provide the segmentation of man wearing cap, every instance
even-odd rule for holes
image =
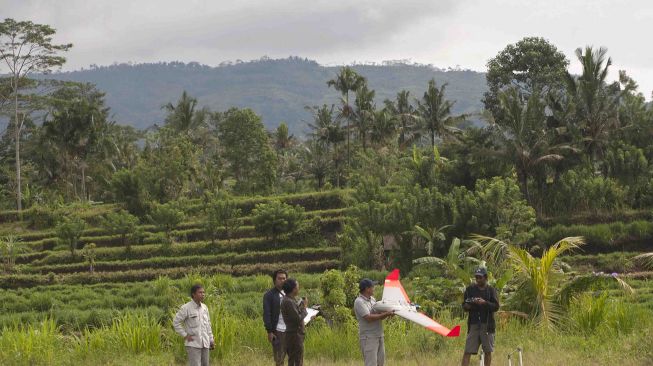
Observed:
[[[493,315],[499,308],[499,302],[496,290],[487,284],[488,278],[486,269],[481,267],[474,272],[476,283],[467,287],[464,293],[464,301],[462,306],[465,311],[469,312],[468,325],[468,332],[466,340],[464,355],[462,361],[462,366],[469,366],[471,355],[477,353],[480,345],[484,353],[484,362],[485,366],[491,366],[491,357],[494,346],[495,320]]]
[[[383,326],[381,320],[385,319],[394,315],[392,312],[375,313],[372,308],[376,302],[373,296],[376,282],[369,279],[362,279],[359,284],[359,289],[360,293],[354,303],[354,311],[359,324],[359,338],[365,366],[383,366],[385,358]]]

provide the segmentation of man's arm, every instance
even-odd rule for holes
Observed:
[[[272,305],[270,299],[269,292],[266,292],[263,297],[263,319],[265,328],[268,333],[274,332],[277,326],[272,324]]]
[[[371,313],[363,303],[359,302],[354,302],[354,309],[355,313],[364,319],[368,322],[372,322],[382,320],[391,316],[395,314],[392,312],[376,313],[378,314]]]
[[[394,315],[394,312],[386,312],[375,314],[370,313],[369,315],[363,317],[366,321],[371,322],[382,320]]]
[[[187,317],[187,312],[183,306],[178,310],[173,320],[173,327],[176,333],[180,335],[185,338],[188,336],[188,335],[184,327],[184,323]]]
[[[209,321],[208,334],[209,332],[210,343],[213,344],[215,343],[214,338],[214,336],[212,330],[212,325],[210,321],[210,315],[208,309],[209,308],[205,306],[207,305],[202,305],[206,307],[206,313]]]
[[[495,288],[492,288],[490,300],[486,302],[487,306],[489,307],[490,311],[495,312],[499,310],[500,305],[497,292]]]

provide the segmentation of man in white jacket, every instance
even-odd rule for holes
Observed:
[[[205,289],[200,285],[196,284],[191,287],[191,296],[192,300],[181,307],[177,313],[173,321],[173,326],[176,332],[184,338],[189,361],[189,366],[209,366],[209,349],[214,349],[215,345],[207,306],[202,302],[205,297]]]

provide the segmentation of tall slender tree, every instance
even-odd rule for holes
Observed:
[[[355,70],[348,66],[346,66],[341,68],[339,72],[334,79],[328,81],[327,84],[329,87],[333,87],[340,92],[342,96],[341,101],[340,117],[346,121],[347,156],[347,161],[349,167],[350,165],[350,125],[353,114],[353,109],[349,101],[349,92],[358,90],[366,81],[366,79],[358,74]]]
[[[406,90],[401,90],[397,95],[395,101],[387,100],[384,102],[386,106],[387,111],[393,114],[399,123],[398,129],[399,131],[398,138],[399,148],[404,149],[419,140],[421,136],[419,129],[417,112],[415,106],[411,104],[410,97],[410,92]]]
[[[537,171],[542,169],[544,164],[558,161],[564,158],[562,151],[571,150],[571,146],[559,144],[555,144],[554,131],[546,126],[545,105],[537,92],[526,97],[516,88],[511,88],[499,94],[500,107],[499,119],[489,119],[490,125],[495,129],[497,138],[501,147],[500,152],[504,159],[513,163],[516,171],[520,187],[529,204],[535,206],[529,189],[529,178],[533,177]]]
[[[611,59],[607,58],[607,49],[603,48],[595,49],[589,46],[584,49],[578,48],[575,53],[583,68],[582,74],[577,77],[567,72],[565,78],[568,93],[571,99],[571,106],[573,110],[570,129],[580,134],[581,142],[585,149],[592,164],[596,164],[601,159],[606,146],[609,141],[611,131],[619,126],[619,103],[622,92],[617,82],[608,85],[606,81],[609,69],[612,63]]]
[[[455,126],[464,121],[467,117],[466,115],[452,116],[451,112],[454,102],[447,100],[445,94],[446,82],[438,89],[434,79],[431,79],[428,84],[428,88],[423,97],[418,103],[418,109],[420,121],[423,130],[428,133],[432,147],[435,146],[436,137],[443,138],[447,138],[459,130]]]
[[[14,109],[12,118],[15,148],[16,184],[16,205],[19,213],[22,209],[22,194],[20,148],[20,138],[28,113],[21,109],[21,105],[29,104],[29,98],[20,95],[25,89],[34,86],[27,78],[34,73],[49,73],[54,67],[59,67],[65,63],[66,59],[58,54],[70,50],[73,44],[53,44],[52,40],[55,30],[48,25],[36,24],[30,21],[16,21],[7,17],[0,25],[0,57],[9,77],[10,96],[13,100]]]
[[[205,108],[197,109],[198,100],[190,95],[184,90],[180,98],[175,105],[170,102],[162,107],[168,114],[165,120],[165,125],[179,132],[190,132],[199,128],[206,126],[209,115],[209,111]]]
[[[308,124],[311,130],[310,135],[316,143],[306,147],[306,151],[310,153],[305,157],[310,157],[309,161],[311,165],[308,170],[316,171],[315,176],[322,176],[318,181],[318,188],[321,188],[323,179],[328,172],[324,164],[328,165],[332,162],[334,166],[334,170],[336,186],[340,188],[340,176],[341,158],[340,160],[338,145],[346,139],[338,119],[333,118],[334,105],[328,106],[326,104],[320,107],[312,107],[314,121]],[[319,158],[315,155],[323,154],[325,159]],[[329,162],[328,157],[332,157]]]
[[[368,137],[369,132],[374,119],[374,114],[375,108],[374,101],[375,91],[368,88],[366,83],[364,83],[356,90],[355,105],[353,116],[354,123],[358,133],[358,138],[364,150],[366,150]]]

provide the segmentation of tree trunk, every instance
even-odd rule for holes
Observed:
[[[347,120],[347,165],[348,169],[350,166],[350,124],[349,107],[348,100],[349,102],[348,96],[348,92],[347,90],[346,97],[346,106],[345,104],[346,111],[345,115]]]
[[[521,170],[518,170],[517,173],[518,178],[522,192],[524,195],[528,204],[532,206],[532,204],[530,194],[528,187],[528,176],[525,171]]]
[[[82,187],[81,186],[82,192],[83,199],[81,200],[84,202],[88,201],[87,200],[87,195],[85,181],[85,167],[83,162],[81,168],[82,179],[82,183],[81,181]]]
[[[18,117],[18,80],[15,80],[15,87],[14,91],[15,97],[15,120],[14,122],[16,127],[15,134],[15,154],[16,176],[16,191],[17,209],[19,216],[21,216],[22,206],[21,172],[20,155],[20,136],[21,124]]]

